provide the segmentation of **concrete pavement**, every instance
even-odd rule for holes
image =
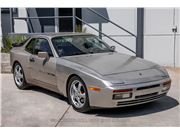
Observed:
[[[2,126],[30,126],[34,127],[39,126],[55,126],[56,124],[63,115],[66,110],[69,106],[65,100],[66,99],[57,94],[38,87],[32,87],[27,90],[19,90],[15,85],[12,78],[12,74],[3,74],[2,77]]]
[[[179,104],[180,86],[180,70],[175,70],[171,68],[168,70],[172,79],[172,86],[168,96],[160,100],[155,102],[137,106],[121,108],[113,109],[103,109],[93,110],[85,114],[76,112],[68,104],[65,98],[53,92],[37,87],[31,87],[27,90],[18,90],[13,81],[12,74],[1,74],[2,80],[2,126],[29,126],[33,127],[40,126],[124,126],[180,126],[180,109]]]

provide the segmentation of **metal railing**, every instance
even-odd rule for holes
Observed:
[[[96,31],[100,33],[111,40],[125,48],[130,51],[134,53],[135,54],[137,53],[135,52],[121,43],[114,39],[109,36],[101,31],[100,31],[89,24],[78,17],[76,15],[76,19],[80,20],[82,22],[90,27]]]
[[[122,27],[116,23],[112,21],[105,17],[101,14],[91,8],[87,8],[87,9],[100,17],[109,22],[115,26],[126,32],[132,36],[136,37],[136,35],[135,35],[131,32]]]
[[[133,53],[135,54],[137,53],[123,44],[114,39],[101,31],[95,28],[88,23],[76,16],[75,17],[75,18],[82,22],[93,29],[106,37],[112,41],[123,47]],[[109,22],[118,28],[126,32],[132,36],[135,37],[136,40],[136,35],[135,35],[131,32],[122,27],[116,23],[112,21],[109,19],[108,19],[101,14],[91,8],[87,8],[88,10],[97,15],[105,20]]]
[[[103,30],[99,30],[92,26],[88,23],[80,18],[76,16],[76,12],[75,10],[77,9],[73,8],[72,11],[72,16],[50,16],[34,17],[13,17],[12,10],[11,8],[10,11],[10,16],[11,24],[10,22],[11,28],[12,33],[9,34],[14,34],[14,27],[13,25],[14,19],[25,20],[28,25],[28,21],[32,19],[55,19],[68,18],[72,18],[73,32],[76,32],[76,20],[78,20],[82,22],[84,24],[88,26],[99,33],[106,37],[112,41],[123,47],[133,53],[136,54],[136,52],[126,46],[118,41],[114,39],[106,34],[101,31]],[[131,32],[122,27],[116,23],[108,19],[101,14],[91,8],[87,8],[88,10],[97,15],[105,20],[109,22],[118,28],[126,32],[132,36],[136,38],[136,35],[135,35]],[[27,35],[31,35],[32,33],[29,33],[31,34],[27,34]],[[32,34],[37,34],[39,33],[34,33]]]
[[[42,17],[13,17],[13,19],[27,20],[30,19],[49,19],[62,18],[72,18],[74,16],[44,16]]]

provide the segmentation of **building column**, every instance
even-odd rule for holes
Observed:
[[[100,21],[99,26],[99,32],[100,30],[99,34],[99,38],[102,39],[102,32],[101,34],[102,30],[102,23]]]
[[[1,7],[0,10],[0,47],[3,47],[2,40],[2,35],[1,22]]]
[[[73,22],[73,32],[76,32],[76,8],[73,8],[72,10]]]
[[[59,9],[58,8],[54,8],[55,22],[55,33],[58,33],[59,31],[59,18],[56,17],[59,16]]]
[[[11,33],[14,33],[14,25],[13,12],[13,8],[8,9],[10,10],[10,23]]]
[[[136,56],[142,58],[144,57],[144,8],[137,8],[137,30],[136,45]]]

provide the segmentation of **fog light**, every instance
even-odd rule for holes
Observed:
[[[170,88],[170,86],[165,86],[162,88],[162,92],[165,92],[169,90]]]
[[[164,91],[164,90],[168,90],[169,88],[169,86],[165,86],[161,89]]]
[[[171,85],[171,80],[163,83],[163,87],[162,92],[169,90]]]
[[[113,97],[114,100],[123,99],[131,98],[132,97],[132,93],[122,93],[118,94],[114,94]]]

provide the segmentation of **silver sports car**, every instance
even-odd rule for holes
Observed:
[[[171,86],[171,80],[166,70],[158,65],[140,58],[116,52],[114,47],[108,45],[96,36],[91,34],[77,33],[61,33],[57,34],[50,34],[36,35],[32,36],[23,43],[11,50],[11,59],[12,71],[14,75],[14,79],[15,83],[19,89],[24,89],[30,85],[36,85],[56,92],[68,98],[69,102],[77,112],[85,112],[92,108],[111,108],[135,105],[154,101],[166,95]]]

